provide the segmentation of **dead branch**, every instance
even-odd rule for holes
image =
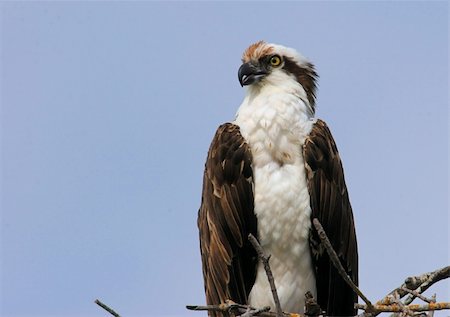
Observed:
[[[311,292],[307,291],[305,295],[305,315],[310,317],[315,316],[313,317],[319,316],[324,314],[324,313],[319,305],[313,296]]]
[[[398,294],[394,294],[397,296],[394,296],[394,304],[398,305],[405,316],[413,316],[414,314],[414,312],[409,309],[405,304],[403,304]]]
[[[341,276],[344,280],[365,303],[368,308],[368,312],[370,312],[370,308],[374,306],[372,304],[370,301],[360,290],[354,283],[348,275],[343,267],[324,230],[321,224],[317,218],[313,218],[313,223],[318,233],[322,243],[327,251],[328,254],[333,264],[338,271]]]
[[[450,265],[439,269],[432,272],[425,273],[418,276],[414,276],[406,278],[404,283],[400,286],[392,291],[384,298],[376,304],[386,304],[386,298],[391,295],[398,293],[401,298],[409,294],[408,298],[403,302],[408,305],[418,296],[415,294],[421,294],[431,286],[440,280],[445,279],[450,277]],[[408,292],[406,289],[416,291],[413,293]]]
[[[429,303],[433,302],[433,299],[428,298],[421,294],[417,291],[413,290],[411,290],[405,287],[402,287],[399,289],[403,290],[403,291],[413,295],[414,296],[424,301],[425,302]],[[435,300],[434,301],[435,303]]]
[[[264,307],[259,309],[246,305],[237,304],[230,300],[226,301],[228,302],[217,305],[195,306],[194,305],[185,307],[190,310],[205,311],[213,311],[226,313],[233,314],[237,316],[246,317],[256,316],[267,317],[277,317],[277,314],[273,312],[269,312],[270,307]]]
[[[96,299],[95,302],[98,305],[115,317],[120,317],[120,315],[111,308],[105,304],[100,301],[101,300]]]
[[[268,306],[258,309],[253,309],[253,310],[249,308],[246,313],[242,314],[241,317],[248,317],[259,316],[261,313],[270,311],[270,306]]]
[[[404,283],[400,286],[392,291],[382,299],[375,304],[390,307],[394,304],[408,307],[415,298],[419,298],[425,302],[432,304],[436,302],[435,296],[430,299],[422,295],[423,292],[434,284],[443,279],[450,277],[450,266],[448,266],[443,268],[416,276],[406,278]],[[401,301],[399,300],[407,295],[409,295],[405,300]],[[377,311],[373,317],[384,311]],[[450,303],[444,303],[443,307]],[[434,310],[428,310],[429,312],[434,312]],[[390,317],[393,317],[397,314],[394,314]],[[428,317],[432,317],[432,313]],[[426,304],[421,306],[426,307]]]
[[[406,288],[410,289],[415,290],[420,294],[425,291],[434,284],[439,281],[450,277],[450,266],[445,267],[433,272],[428,273],[424,274],[428,277],[424,278],[422,276],[416,277],[411,277],[405,280]],[[414,294],[410,294],[405,301],[406,304],[410,304],[416,297]],[[415,288],[411,287],[412,284],[416,285],[419,284],[419,286]],[[424,281],[421,283],[418,281]]]
[[[421,304],[413,304],[405,305],[406,308],[413,312],[419,312],[430,311],[443,310],[450,309],[450,302],[442,302],[440,303],[432,303],[420,305]],[[402,307],[396,304],[386,305],[380,304],[374,304],[373,308],[378,315],[378,313],[389,312],[398,313],[403,311]],[[366,310],[368,309],[367,305],[361,304],[356,304],[355,306],[357,309]]]
[[[432,298],[431,299],[431,303],[436,303],[436,294],[433,294]],[[428,313],[428,317],[432,317],[434,316],[434,312],[436,311],[431,311]]]
[[[259,243],[255,237],[250,233],[248,237],[250,242],[256,251],[260,260],[263,264],[269,283],[271,288],[272,294],[274,300],[276,311],[278,317],[282,317],[283,313],[276,288],[274,278],[269,264],[270,256],[272,255],[266,255],[264,251]]]

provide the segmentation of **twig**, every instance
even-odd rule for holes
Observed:
[[[376,305],[390,305],[395,303],[395,299],[394,294],[399,294],[397,293],[391,293],[387,295],[383,298],[383,299],[376,302]]]
[[[227,313],[233,313],[237,316],[248,317],[252,316],[271,317],[277,317],[276,313],[267,311],[271,309],[270,307],[266,307],[258,309],[247,305],[243,305],[235,303],[231,301],[226,301],[228,302],[218,305],[195,306],[193,305],[185,307],[190,310],[203,311],[213,311]],[[298,317],[303,317],[302,315]]]
[[[366,312],[371,312],[373,305],[370,301],[361,291],[354,283],[348,275],[343,267],[326,234],[322,226],[317,218],[313,218],[313,223],[326,250],[332,262],[345,282],[351,287],[366,304],[367,308]]]
[[[431,298],[431,303],[436,303],[436,292]],[[434,311],[429,311],[428,313],[428,317],[433,317],[434,315]]]
[[[271,289],[275,305],[277,317],[283,317],[283,311],[282,311],[278,295],[276,288],[274,279],[269,263],[270,255],[266,255],[264,251],[259,243],[255,237],[250,233],[248,237],[249,240],[251,244],[252,244],[258,255],[258,256],[263,264]]]
[[[261,314],[261,313],[270,311],[270,306],[267,306],[259,309],[252,309],[248,308],[246,313],[245,311],[245,313],[240,316],[242,317],[249,317],[260,316]]]
[[[100,301],[101,300],[96,299],[95,302],[98,305],[115,317],[120,317],[120,315],[111,308],[105,304]]]
[[[402,311],[405,316],[413,316],[414,314],[414,312],[412,311],[405,305],[401,302],[401,299],[398,293],[396,291],[394,298],[394,303],[398,305]]]
[[[404,283],[399,287],[390,292],[387,296],[391,295],[398,291],[400,298],[405,297],[409,293],[402,288],[405,288],[410,290],[414,290],[419,294],[423,292],[435,283],[439,281],[450,277],[450,266],[447,266],[440,269],[417,276],[414,276],[406,278]],[[411,295],[403,302],[408,305],[417,297],[415,295]],[[385,298],[377,303],[384,303]]]
[[[442,302],[440,303],[432,303],[420,305],[421,304],[415,304],[405,305],[406,308],[414,312],[432,311],[450,309],[450,302]],[[387,305],[383,305],[377,304],[373,306],[374,311],[378,313],[385,312],[402,312],[402,308],[397,304]],[[359,304],[355,304],[355,308],[365,310],[369,309],[367,305]]]
[[[420,283],[420,286],[416,288],[417,293],[422,293],[430,287],[435,283],[443,279],[449,278],[450,276],[450,266],[448,266],[443,268],[427,274],[428,276],[425,280],[424,282]],[[406,300],[405,299],[405,304],[409,304],[417,297],[415,296],[410,294]],[[404,283],[408,285],[409,279],[415,279],[413,278],[408,278]],[[406,288],[412,289],[414,289],[410,287]]]
[[[414,296],[428,303],[430,303],[434,300],[428,298],[424,296],[418,292],[414,290],[411,290],[405,287],[402,287],[399,289],[403,290],[403,291],[413,295]]]
[[[320,307],[310,291],[307,291],[305,295],[305,315],[310,317],[323,315],[324,312],[322,311],[321,307]]]
[[[228,305],[226,304],[221,304],[219,305],[188,305],[185,307],[189,310],[200,311],[212,311],[223,312],[227,312],[235,310],[239,312],[240,307]]]

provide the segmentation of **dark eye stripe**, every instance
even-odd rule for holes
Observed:
[[[302,66],[298,65],[295,61],[285,56],[284,61],[283,69],[287,72],[295,76],[297,80],[303,87],[307,95],[307,97],[312,108],[314,109],[315,106],[316,80],[318,76],[316,72],[313,64],[307,63]]]

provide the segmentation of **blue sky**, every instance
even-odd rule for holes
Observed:
[[[342,157],[356,222],[360,257],[360,286],[367,296],[375,301],[400,284],[406,276],[436,269],[449,263],[449,208],[448,17],[448,2],[55,2],[0,2],[1,188],[1,268],[0,315],[7,317],[30,316],[106,316],[93,302],[98,297],[125,316],[203,316],[185,310],[184,305],[204,303],[196,218],[200,201],[202,172],[207,150],[217,125],[232,119],[245,93],[236,80],[241,54],[249,44],[262,39],[298,49],[314,63],[320,76],[316,115],[329,123]],[[438,293],[438,300],[448,300],[448,281],[430,290]]]

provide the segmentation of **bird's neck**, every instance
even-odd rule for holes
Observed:
[[[299,85],[284,85],[281,87],[273,85],[265,85],[261,87],[256,86],[248,88],[246,96],[238,110],[234,123],[240,127],[241,133],[250,145],[256,163],[265,164],[272,161],[280,162],[278,164],[292,163],[297,160],[306,137],[311,130],[314,122],[312,119],[313,114],[310,110],[309,103],[303,88]]]

